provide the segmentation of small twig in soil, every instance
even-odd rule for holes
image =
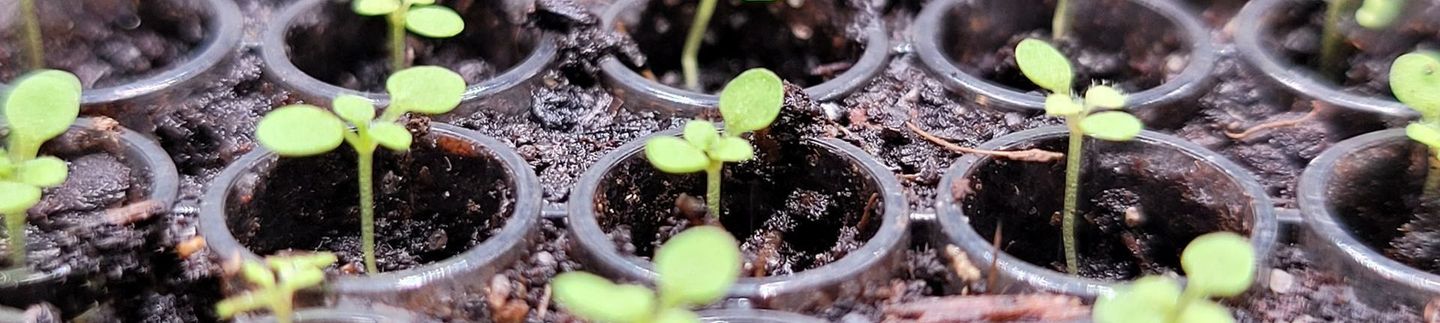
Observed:
[[[871,219],[871,215],[875,207],[878,200],[878,193],[872,193],[863,211],[862,216],[859,221],[857,225],[857,230],[862,233],[867,231],[866,230]]]
[[[951,269],[962,282],[974,282],[979,280],[981,276],[981,271],[969,261],[967,254],[958,247],[954,245],[946,245],[945,252],[950,259],[950,265]]]
[[[1310,119],[1317,115],[1320,109],[1318,105],[1305,115],[1299,118],[1293,119],[1273,121],[1254,126],[1242,132],[1237,133],[1226,131],[1226,136],[1236,140],[1244,140],[1250,136],[1265,130],[1278,128],[1291,127],[1301,123]]]
[[[107,209],[104,213],[103,218],[109,223],[117,225],[126,225],[144,220],[161,211],[162,207],[158,201],[152,200],[147,200],[126,205],[116,208]]]
[[[980,154],[989,155],[993,157],[1003,158],[1020,161],[1035,162],[1052,162],[1063,158],[1065,154],[1039,149],[1030,149],[1018,151],[1001,151],[987,150],[963,147],[954,144],[937,137],[922,129],[917,126],[912,122],[906,122],[906,126],[913,132],[925,139],[950,151],[962,154]]]
[[[1025,295],[994,295],[954,296],[924,299],[908,303],[888,307],[884,310],[886,317],[885,322],[895,323],[948,322],[994,322],[1017,321],[1042,321],[1046,322],[1079,320],[1090,317],[1090,309],[1076,296],[1045,294],[1029,294]]]
[[[992,257],[989,270],[990,275],[988,276],[986,288],[990,293],[998,293],[999,291],[997,279],[999,275],[998,266],[998,260],[1000,252],[1000,247],[1002,239],[1003,229],[1003,221],[997,221],[997,225],[992,240]]]
[[[537,311],[537,316],[540,321],[546,321],[546,317],[548,316],[548,310],[550,302],[552,295],[552,286],[548,284],[544,287]]]
[[[850,62],[842,61],[841,62],[837,62],[819,65],[813,68],[809,71],[810,75],[815,76],[820,76],[824,77],[839,74],[850,69],[854,64]]]

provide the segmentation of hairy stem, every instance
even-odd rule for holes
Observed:
[[[1062,237],[1066,260],[1066,267],[1068,272],[1074,275],[1078,275],[1078,257],[1075,228],[1075,214],[1078,202],[1080,173],[1082,160],[1081,159],[1084,134],[1079,127],[1080,120],[1078,116],[1067,117],[1066,122],[1069,127],[1069,143],[1067,156],[1064,199],[1062,213]]]
[[[43,47],[41,31],[35,9],[34,0],[20,0],[20,6],[21,16],[25,40],[27,60],[30,69],[34,70],[44,68]]]
[[[698,54],[707,28],[717,2],[717,0],[701,0],[696,12],[684,46],[681,59],[682,67],[682,73],[684,77],[685,85],[689,90],[699,91],[701,90],[698,78]]]
[[[1058,0],[1052,20],[1052,39],[1058,40],[1064,38],[1067,34],[1069,22],[1069,5],[1070,0]]]
[[[10,249],[10,259],[13,267],[18,268],[23,268],[28,265],[26,260],[25,223],[25,213],[21,212],[18,214],[4,214],[7,233],[8,242]]]
[[[362,147],[357,150],[358,156],[358,168],[360,200],[362,245],[367,276],[380,272],[376,264],[374,234],[374,211],[373,170],[374,148],[366,149]]]
[[[1350,11],[1346,9],[1352,7],[1353,0],[1331,0],[1327,8],[1325,21],[1322,33],[1321,55],[1319,64],[1322,74],[1327,77],[1339,77],[1342,51],[1341,44],[1344,38],[1339,25],[1345,14]]]
[[[406,41],[406,16],[408,12],[409,1],[402,1],[402,5],[396,10],[390,13],[388,19],[390,24],[391,56],[391,73],[397,72],[405,68],[407,64],[405,59],[407,50]]]
[[[721,215],[720,210],[721,188],[721,175],[723,167],[723,162],[719,161],[711,161],[710,165],[705,169],[707,177],[707,190],[706,201],[709,212],[712,218],[718,220]]]
[[[1422,197],[1422,203],[1434,203],[1440,199],[1440,157],[1436,157],[1440,151],[1431,147],[1428,162],[1428,172],[1423,186]]]

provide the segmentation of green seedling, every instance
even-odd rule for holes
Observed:
[[[645,152],[647,158],[654,167],[666,173],[683,174],[705,171],[707,175],[707,190],[706,201],[711,217],[720,217],[721,173],[725,162],[738,162],[753,159],[754,150],[750,143],[740,136],[745,133],[767,128],[777,117],[783,103],[784,91],[781,79],[771,71],[763,69],[751,69],[738,76],[726,85],[720,96],[719,108],[724,120],[724,132],[720,134],[711,122],[702,120],[692,120],[686,124],[681,138],[664,136],[651,139],[646,143]]]
[[[686,39],[682,52],[681,61],[682,73],[686,88],[695,91],[702,91],[699,83],[698,56],[708,25],[717,4],[717,0],[700,0]],[[746,2],[773,2],[770,0],[746,0]]]
[[[699,316],[688,309],[694,306],[704,306],[722,298],[739,277],[741,259],[737,241],[724,229],[713,226],[697,226],[689,229],[673,237],[658,250],[654,258],[655,269],[658,274],[656,292],[639,285],[617,284],[597,275],[584,272],[570,272],[559,275],[552,280],[555,299],[559,305],[580,318],[595,322],[618,323],[670,323],[699,322]]]
[[[406,112],[433,115],[449,112],[459,104],[465,89],[464,80],[457,74],[445,68],[430,66],[422,66],[399,71],[388,78],[387,87],[391,100],[390,105],[379,118],[375,118],[375,107],[364,98],[346,95],[333,99],[333,114],[315,106],[301,104],[283,107],[270,112],[257,125],[256,136],[261,145],[281,156],[292,157],[314,156],[334,150],[343,142],[348,143],[357,152],[360,199],[362,246],[367,274],[377,273],[374,249],[374,223],[373,162],[375,150],[380,146],[397,151],[408,151],[413,137],[398,121]]]
[[[351,7],[356,13],[366,16],[375,16],[386,15],[390,26],[391,48],[391,63],[392,71],[399,71],[407,67],[405,58],[407,50],[405,39],[407,29],[419,35],[432,38],[448,38],[460,34],[465,26],[464,21],[460,15],[453,10],[443,6],[435,5],[435,0],[354,0]]]
[[[67,72],[54,70],[39,70],[19,79],[4,97],[4,120],[8,129],[8,149],[0,149],[0,215],[4,216],[9,239],[11,261],[13,266],[22,267],[26,266],[25,223],[27,211],[41,200],[42,189],[61,185],[68,176],[67,163],[58,158],[50,156],[38,156],[41,144],[66,132],[78,117],[80,102],[81,84],[77,77]]]
[[[1200,236],[1190,243],[1182,254],[1181,263],[1186,274],[1187,282],[1182,293],[1177,280],[1162,276],[1145,276],[1110,295],[1104,295],[1096,301],[1092,315],[1096,323],[1156,322],[1175,323],[1212,323],[1235,322],[1227,309],[1209,299],[1213,297],[1232,297],[1245,293],[1254,279],[1255,256],[1253,248],[1245,238],[1231,232],[1217,232]]]
[[[1393,24],[1403,11],[1405,4],[1405,0],[1364,0],[1361,6],[1356,12],[1355,17],[1357,23],[1363,27],[1376,30],[1385,28]]]
[[[1052,39],[1059,40],[1065,37],[1068,32],[1070,16],[1069,4],[1070,0],[1057,0],[1055,12],[1053,13],[1052,20]]]
[[[20,14],[24,36],[24,41],[26,48],[26,55],[28,66],[33,70],[43,69],[44,65],[42,36],[34,0],[20,0],[19,4]]]
[[[1342,45],[1345,36],[1341,29],[1341,23],[1343,19],[1350,10],[1354,10],[1354,18],[1357,24],[1368,29],[1379,30],[1387,27],[1394,23],[1404,10],[1405,0],[1364,0],[1358,8],[1355,7],[1355,0],[1330,0],[1326,12],[1326,17],[1322,30],[1321,52],[1320,63],[1321,72],[1328,77],[1338,77],[1341,71],[1343,50]]]
[[[239,275],[250,284],[253,289],[242,294],[226,298],[216,304],[217,315],[223,319],[228,319],[240,313],[268,309],[276,321],[283,323],[293,322],[293,296],[298,291],[320,285],[324,280],[324,273],[322,269],[336,262],[337,258],[334,254],[322,252],[312,254],[266,257],[264,264],[256,261],[245,261],[241,264]]]
[[[1062,231],[1068,273],[1077,274],[1078,257],[1075,238],[1075,212],[1077,207],[1083,139],[1085,135],[1108,141],[1127,141],[1139,134],[1144,126],[1139,119],[1120,110],[1126,103],[1126,96],[1112,87],[1101,85],[1092,86],[1087,90],[1083,99],[1073,95],[1071,88],[1074,76],[1069,60],[1049,43],[1035,39],[1025,39],[1016,46],[1016,60],[1023,74],[1037,85],[1051,92],[1045,102],[1046,115],[1063,116],[1069,129],[1069,142],[1066,165],[1065,193],[1062,214]]]
[[[1429,169],[1423,188],[1422,198],[1426,201],[1435,201],[1440,198],[1440,158],[1440,128],[1440,52],[1432,51],[1420,51],[1399,56],[1391,66],[1389,84],[1397,100],[1421,114],[1420,120],[1413,122],[1406,127],[1406,133],[1409,138],[1426,145],[1430,148]]]

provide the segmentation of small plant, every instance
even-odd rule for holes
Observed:
[[[374,152],[381,146],[396,151],[408,151],[413,137],[397,120],[407,112],[434,115],[449,112],[459,104],[465,89],[464,80],[457,74],[442,67],[422,66],[399,71],[388,78],[387,87],[391,100],[390,105],[379,118],[375,119],[375,107],[364,98],[346,95],[335,98],[332,103],[334,110],[333,114],[315,106],[301,104],[287,106],[271,111],[257,124],[256,137],[260,144],[281,156],[296,157],[319,155],[335,149],[343,142],[348,143],[357,152],[360,199],[362,246],[367,274],[379,272],[375,262],[374,241],[374,214],[373,167]]]
[[[1059,40],[1065,37],[1068,32],[1070,16],[1069,4],[1070,0],[1057,0],[1055,11],[1052,17],[1052,28],[1051,26],[1052,39]]]
[[[581,318],[595,322],[624,323],[666,323],[699,322],[698,315],[690,311],[689,307],[706,305],[722,298],[739,277],[741,260],[737,241],[725,230],[713,226],[696,226],[673,237],[658,250],[654,258],[655,269],[658,274],[656,292],[639,285],[617,284],[597,275],[584,272],[570,272],[559,275],[552,280],[555,301],[571,313]]]
[[[646,143],[645,152],[647,158],[655,168],[667,173],[684,174],[705,171],[707,175],[707,190],[706,201],[711,216],[717,219],[720,215],[721,173],[724,162],[738,162],[753,159],[753,148],[748,141],[740,137],[744,133],[767,128],[777,117],[783,103],[784,89],[781,80],[774,73],[764,69],[751,69],[738,76],[726,85],[720,96],[719,108],[724,120],[725,131],[720,134],[710,121],[692,120],[685,125],[682,138],[663,136],[652,139]]]
[[[1181,323],[1209,323],[1234,322],[1233,316],[1223,307],[1209,299],[1213,297],[1231,297],[1239,295],[1248,289],[1254,278],[1255,255],[1251,246],[1245,238],[1231,232],[1218,232],[1203,235],[1192,241],[1183,252],[1181,261],[1187,280],[1183,293],[1175,279],[1162,276],[1148,276],[1140,278],[1113,294],[1100,297],[1094,305],[1093,319],[1098,323],[1154,322]]]
[[[1326,17],[1322,31],[1320,66],[1323,74],[1330,77],[1336,77],[1340,75],[1342,49],[1341,42],[1345,38],[1340,25],[1348,10],[1355,10],[1354,17],[1357,24],[1368,29],[1377,30],[1385,28],[1392,24],[1404,10],[1405,0],[1364,0],[1358,9],[1353,8],[1356,0],[1330,0],[1326,12]]]
[[[1430,51],[1420,51],[1400,56],[1393,62],[1390,73],[1390,86],[1395,97],[1402,103],[1421,114],[1421,119],[1406,126],[1407,137],[1430,147],[1429,170],[1423,186],[1422,200],[1429,202],[1440,200],[1440,158],[1440,126],[1440,52]]]
[[[419,35],[432,38],[448,38],[459,34],[464,28],[464,21],[458,13],[447,7],[435,5],[435,0],[353,0],[352,9],[360,15],[369,16],[387,15],[390,28],[391,46],[391,63],[392,71],[399,71],[407,67],[406,60],[407,45],[405,41],[407,29]]]
[[[717,4],[717,0],[700,0],[686,39],[682,52],[681,60],[682,74],[686,88],[695,91],[701,91],[698,68],[698,55],[710,20]],[[744,0],[748,2],[773,2],[773,0]]]
[[[1074,76],[1069,60],[1049,43],[1035,39],[1025,39],[1016,46],[1016,60],[1023,74],[1038,86],[1050,91],[1045,103],[1046,115],[1063,116],[1069,129],[1069,142],[1066,165],[1065,193],[1062,214],[1062,231],[1067,271],[1078,275],[1078,255],[1075,238],[1075,212],[1077,207],[1083,139],[1085,135],[1108,141],[1127,141],[1139,134],[1143,127],[1140,120],[1123,111],[1112,111],[1124,107],[1126,98],[1121,92],[1109,86],[1095,85],[1087,90],[1083,99],[1073,96],[1071,88]]]
[[[34,0],[19,0],[20,17],[22,24],[26,53],[27,63],[30,69],[35,70],[42,69],[44,65],[42,36],[38,17],[36,13]]]
[[[324,273],[322,269],[336,262],[337,258],[334,254],[322,252],[320,253],[267,257],[264,264],[253,261],[243,261],[238,274],[249,283],[253,289],[245,293],[224,299],[216,304],[217,315],[224,320],[240,313],[268,309],[276,321],[283,323],[293,322],[293,296],[297,291],[320,285],[324,280]]]
[[[81,85],[77,77],[67,72],[54,70],[39,70],[19,79],[5,96],[3,118],[8,128],[8,149],[0,149],[0,215],[4,216],[8,235],[12,266],[26,267],[25,224],[27,211],[41,200],[42,189],[61,185],[68,176],[67,162],[51,156],[37,156],[43,143],[66,132],[78,117]]]

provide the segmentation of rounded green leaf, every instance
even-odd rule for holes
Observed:
[[[353,0],[352,5],[352,9],[357,13],[361,15],[371,16],[375,16],[388,14],[398,10],[401,4],[399,0]]]
[[[653,323],[697,323],[701,322],[699,316],[695,313],[689,310],[681,308],[666,308],[659,313]]]
[[[454,109],[461,101],[466,89],[466,83],[460,75],[443,67],[431,66],[419,66],[406,69],[393,74],[388,78],[386,87],[392,99],[390,109],[398,108],[405,112],[414,112],[433,115],[446,113]]]
[[[724,137],[715,143],[708,152],[708,156],[713,159],[728,162],[737,162],[749,160],[754,157],[754,153],[752,145],[747,141],[738,137]]]
[[[342,143],[345,126],[339,119],[329,112],[314,106],[306,105],[290,105],[269,112],[258,124],[256,130],[256,139],[263,146],[281,156],[296,157],[312,156],[331,151]]]
[[[1372,29],[1379,29],[1384,28],[1392,24],[1400,15],[1403,11],[1406,0],[1365,0],[1360,8],[1357,9],[1355,18],[1357,23],[1364,27]]]
[[[784,97],[784,88],[782,80],[772,71],[761,68],[746,70],[727,84],[720,94],[719,99],[719,108],[728,133],[734,135],[766,128],[776,119],[783,105]]]
[[[8,153],[4,149],[0,149],[0,178],[8,178],[13,175],[14,172],[18,165],[14,165],[9,158]]]
[[[1016,47],[1015,58],[1022,73],[1035,84],[1054,93],[1070,94],[1073,77],[1072,68],[1067,58],[1057,49],[1045,41],[1032,38],[1027,38],[1019,43]]]
[[[1053,93],[1047,96],[1044,108],[1047,115],[1058,116],[1069,116],[1078,114],[1082,112],[1084,107],[1067,94]]]
[[[1178,318],[1177,323],[1231,323],[1235,322],[1229,311],[1225,308],[1214,302],[1208,300],[1201,299],[1195,300],[1188,304]]]
[[[645,150],[646,157],[654,167],[666,173],[683,174],[702,171],[709,165],[710,161],[704,152],[693,146],[688,142],[676,137],[662,136],[651,139],[646,143]]]
[[[454,11],[446,7],[440,6],[429,5],[410,8],[407,14],[406,23],[407,29],[417,34],[432,38],[446,38],[455,36],[462,32],[465,26],[464,20]]]
[[[416,5],[430,5],[435,3],[435,0],[411,0],[411,4]]]
[[[649,318],[656,306],[653,292],[640,286],[630,285],[617,285],[599,276],[583,272],[569,272],[558,275],[551,280],[554,299],[559,305],[572,314],[591,321],[600,322],[640,322]]]
[[[52,187],[62,184],[68,176],[68,168],[66,162],[58,158],[50,156],[44,156],[26,162],[20,165],[16,174],[16,180],[23,183],[39,187]]]
[[[1429,147],[1440,147],[1440,129],[1438,129],[1432,125],[1417,123],[1411,123],[1405,127],[1406,136]]]
[[[336,115],[347,122],[357,125],[368,124],[375,116],[375,107],[369,100],[362,97],[351,95],[340,95],[331,102]]]
[[[1401,102],[1420,113],[1426,121],[1440,119],[1440,52],[1430,51],[1419,51],[1400,56],[1393,62],[1390,72],[1390,86],[1395,97]]]
[[[388,149],[399,151],[409,150],[412,140],[412,134],[405,128],[397,124],[386,122],[376,122],[371,124],[368,130],[368,135],[382,146]]]
[[[675,305],[705,305],[722,298],[739,277],[741,260],[737,241],[724,229],[713,226],[699,226],[688,229],[673,237],[658,249],[654,258],[655,268],[659,276],[657,285],[664,304]]]
[[[1237,234],[1230,232],[1217,232],[1203,235],[1193,240],[1182,253],[1181,263],[1188,280],[1187,288],[1195,288],[1207,295],[1226,297],[1236,296],[1248,289],[1254,279],[1255,256],[1254,251],[1248,240]]]
[[[1102,296],[1097,299],[1091,317],[1098,323],[1155,322],[1162,322],[1166,320],[1169,314],[1177,304],[1181,294],[1178,282],[1162,276],[1145,276],[1121,288],[1115,294]]]
[[[65,132],[78,117],[81,92],[81,84],[77,77],[67,72],[55,70],[40,70],[21,77],[7,93],[4,102],[4,121],[9,125],[10,133],[14,140],[31,143],[36,147],[41,143]]]
[[[1092,114],[1082,119],[1080,127],[1086,134],[1099,139],[1111,141],[1127,141],[1132,139],[1140,133],[1143,128],[1141,121],[1128,113],[1116,111],[1108,111]]]
[[[683,133],[684,139],[697,149],[704,150],[708,150],[712,144],[720,138],[718,131],[711,122],[700,120],[690,120],[685,126]]]
[[[1121,92],[1113,87],[1100,85],[1090,87],[1087,91],[1085,98],[1085,106],[1107,109],[1115,109],[1122,108],[1126,102],[1126,96]]]
[[[41,190],[37,187],[21,183],[6,181],[0,181],[0,201],[0,215],[7,216],[22,216],[31,207],[39,202],[41,198]]]

